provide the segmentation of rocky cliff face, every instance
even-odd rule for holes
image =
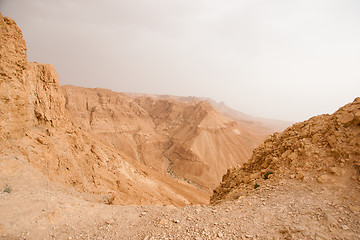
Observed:
[[[281,133],[275,133],[268,137],[263,144],[258,147],[254,152],[248,163],[239,168],[231,169],[223,176],[223,180],[219,187],[215,189],[211,199],[213,203],[226,199],[233,199],[245,194],[249,191],[253,190],[255,185],[258,187],[269,182],[277,183],[283,179],[297,179],[300,181],[320,183],[330,183],[336,181],[346,181],[350,184],[354,184],[358,186],[360,180],[359,176],[360,166],[360,98],[356,98],[353,103],[348,104],[341,108],[332,115],[322,115],[314,117],[304,122],[298,123],[287,129]]]
[[[15,138],[23,135],[30,120],[27,109],[28,99],[24,96],[28,95],[27,82],[24,76],[27,67],[26,48],[25,41],[23,40],[21,30],[16,25],[14,21],[9,18],[3,18],[0,13],[0,26],[1,30],[0,41],[0,91],[0,128],[2,137],[11,137]]]

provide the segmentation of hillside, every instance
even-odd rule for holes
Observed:
[[[92,133],[125,154],[130,158],[142,163],[164,174],[178,179],[182,179],[209,192],[220,183],[221,177],[228,168],[244,162],[250,157],[251,152],[262,140],[266,136],[266,132],[256,133],[217,112],[208,103],[201,101],[186,102],[176,100],[172,97],[164,98],[145,96],[132,96],[103,89],[89,89],[71,86],[63,86],[63,90],[66,101],[66,106],[78,126],[82,129]]]
[[[254,188],[255,183],[261,186],[268,178],[269,182],[277,182],[281,179],[297,178],[299,181],[308,182],[329,183],[333,182],[346,181],[350,184],[358,184],[360,180],[359,176],[360,164],[360,98],[356,98],[353,103],[346,105],[331,115],[322,115],[314,117],[304,122],[295,124],[281,133],[275,133],[268,137],[254,152],[248,163],[239,168],[229,169],[227,173],[223,176],[223,180],[221,184],[215,191],[210,201],[215,202],[224,199],[229,199],[237,197]]]
[[[190,96],[187,97],[183,96],[159,95],[150,94],[130,93],[126,93],[127,95],[135,97],[145,96],[158,99],[171,99],[183,102],[198,102],[203,101],[208,103],[217,111],[221,113],[225,116],[235,121],[244,128],[256,135],[265,136],[274,132],[279,132],[284,130],[293,124],[292,122],[279,120],[270,119],[262,118],[251,116],[241,112],[235,110],[228,106],[223,102],[217,102],[213,99],[209,98]]]

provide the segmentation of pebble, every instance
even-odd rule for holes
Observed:
[[[315,240],[329,240],[329,238],[323,234],[316,232],[315,235]]]
[[[345,230],[350,230],[350,228],[346,225],[342,225],[342,229]]]

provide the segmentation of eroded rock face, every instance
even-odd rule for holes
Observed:
[[[0,15],[0,77],[0,124],[1,136],[6,138],[11,137],[15,138],[23,135],[29,121],[30,121],[27,110],[28,100],[26,97],[29,91],[24,74],[27,68],[26,45],[20,29],[12,19],[8,18],[3,18],[0,12]]]
[[[130,157],[167,175],[190,182],[209,192],[221,181],[221,177],[228,168],[242,163],[250,157],[250,153],[261,140],[263,136],[253,133],[233,120],[223,116],[207,103],[202,101],[187,102],[174,99],[138,95],[132,96],[103,89],[89,89],[70,86],[64,86],[63,89],[66,100],[66,107],[74,118],[78,126],[92,132],[126,154]]]
[[[296,178],[300,180],[315,178],[317,182],[322,183],[330,181],[332,175],[340,175],[342,171],[342,167],[348,166],[359,171],[360,167],[360,98],[356,98],[352,103],[346,105],[331,115],[321,115],[300,123],[295,124],[281,133],[275,133],[268,137],[254,152],[248,163],[244,164],[241,168],[231,169],[223,176],[223,180],[219,187],[215,189],[211,199],[213,203],[226,198],[234,192],[254,188],[253,186],[267,175],[274,180],[278,180],[284,178]]]

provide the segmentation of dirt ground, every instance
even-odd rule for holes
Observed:
[[[107,205],[101,202],[101,196],[81,193],[51,181],[22,158],[8,153],[0,156],[0,182],[2,191],[0,195],[0,239],[197,239],[352,239],[360,239],[360,188],[356,181],[350,178],[343,182],[319,183],[311,181],[300,181],[296,179],[288,179],[276,184],[270,181],[263,184],[247,196],[242,196],[232,201],[223,202],[215,206],[207,205],[196,205],[181,207],[152,205],[148,206],[135,205],[131,206]],[[5,184],[11,187],[11,193],[3,192]]]

